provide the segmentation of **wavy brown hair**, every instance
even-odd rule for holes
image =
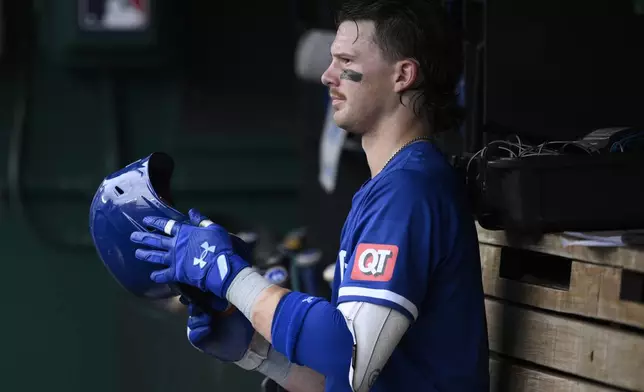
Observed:
[[[413,88],[412,102],[414,113],[418,116],[426,116],[435,132],[457,128],[462,119],[462,112],[457,103],[457,87],[462,71],[462,42],[460,32],[451,24],[441,3],[435,0],[341,0],[336,17],[336,25],[346,21],[372,21],[375,25],[375,40],[387,60],[398,61],[407,58],[415,59],[419,63],[420,69],[419,80]]]

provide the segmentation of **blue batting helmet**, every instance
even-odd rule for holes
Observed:
[[[139,261],[135,256],[135,247],[129,238],[133,231],[150,231],[143,224],[143,218],[147,216],[165,217],[181,222],[189,221],[188,217],[173,207],[170,194],[170,181],[174,168],[174,162],[170,156],[164,153],[155,152],[145,158],[132,163],[105,178],[95,194],[90,209],[89,229],[98,254],[104,264],[116,280],[126,289],[136,296],[155,299],[172,297],[179,294],[174,288],[164,284],[157,284],[150,279],[151,272],[165,267]]]

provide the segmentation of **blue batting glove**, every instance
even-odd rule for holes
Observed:
[[[196,306],[188,303],[188,311],[187,334],[189,342],[198,350],[225,362],[235,362],[241,360],[248,349],[255,331],[250,322],[238,309],[232,308],[224,312],[216,313],[212,316],[203,312]],[[220,303],[215,303],[213,309],[219,310]]]
[[[164,217],[144,217],[143,224],[166,234],[159,234],[139,231],[131,233],[130,240],[135,243],[143,245],[151,249],[136,249],[135,256],[140,260],[166,266],[167,268],[153,272],[150,277],[155,282],[165,284],[182,283],[197,287],[203,291],[208,291],[225,300],[227,291],[234,278],[241,270],[250,266],[246,261],[233,251],[233,240],[225,229],[204,217],[197,211],[193,209],[189,211],[191,222],[199,220],[201,227],[187,223],[181,223]]]

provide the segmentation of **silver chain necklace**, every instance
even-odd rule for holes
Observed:
[[[417,142],[422,141],[430,141],[431,139],[430,137],[426,136],[419,136],[407,142],[402,146],[395,152],[393,154],[386,162],[383,167],[383,170],[393,159],[393,158],[405,148],[410,145]]]

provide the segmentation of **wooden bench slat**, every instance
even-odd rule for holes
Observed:
[[[573,375],[619,387],[644,392],[644,336],[603,326],[512,305],[489,298],[485,300],[490,350],[499,353]]]
[[[516,246],[525,249],[587,262],[624,268],[644,273],[644,250],[626,247],[602,248],[594,248],[582,246],[563,247],[562,243],[562,235],[558,234],[545,234],[538,243],[530,244],[526,244],[519,246],[510,242],[507,237],[504,231],[492,231],[484,229],[477,222],[477,230],[479,242],[492,245],[505,246]]]

